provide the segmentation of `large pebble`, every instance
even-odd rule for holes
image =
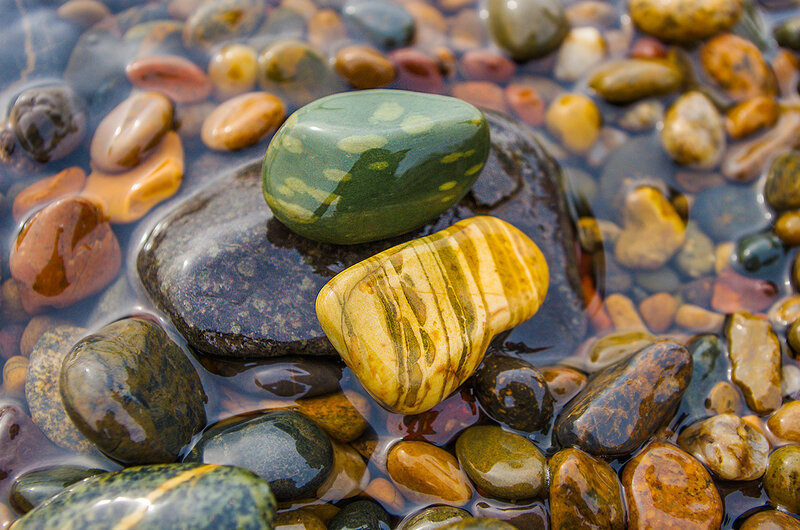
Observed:
[[[776,97],[778,90],[775,74],[756,45],[744,38],[733,34],[725,34],[714,38],[703,45],[700,51],[700,60],[705,71],[734,101],[740,101],[759,96]]]
[[[183,461],[236,466],[247,468],[266,480],[278,500],[290,500],[311,496],[330,474],[333,467],[333,450],[330,440],[321,428],[303,415],[287,411],[282,411],[231,421],[225,421],[207,430]]]
[[[735,25],[743,11],[743,0],[631,0],[627,6],[633,20],[640,29],[664,40],[683,42],[704,39],[731,28]]]
[[[770,444],[763,434],[734,414],[720,414],[696,423],[683,430],[678,439],[678,444],[708,467],[714,475],[724,480],[748,481],[760,478],[766,471]]]
[[[424,442],[409,441],[396,444],[389,453],[387,464],[388,473],[403,495],[412,502],[425,503],[441,503],[462,506],[472,497],[472,489],[466,476],[459,466],[456,458],[444,450]]]
[[[567,404],[556,420],[553,433],[562,446],[576,446],[591,454],[601,456],[613,456],[629,454],[647,441],[669,416],[679,402],[690,381],[692,370],[692,358],[683,346],[671,341],[661,341],[643,349],[631,357],[598,373],[580,394]]]
[[[183,28],[183,44],[188,48],[198,47],[204,49],[210,49],[216,44],[226,41],[247,36],[257,28],[263,18],[266,6],[264,0],[213,0],[203,3],[196,9],[186,21]]]
[[[794,513],[800,515],[800,477],[800,445],[788,445],[776,449],[770,456],[767,471],[763,480],[763,487],[770,499],[773,503]]]
[[[23,227],[17,236],[9,258],[9,266],[12,276],[20,283],[20,293],[26,312],[35,313],[46,307],[65,307],[98,292],[114,279],[121,265],[121,251],[118,241],[111,228],[105,213],[93,202],[79,197],[69,197],[51,204],[33,216]]]
[[[204,100],[209,96],[213,88],[210,80],[203,70],[186,58],[174,55],[153,55],[139,58],[129,63],[125,69],[126,75],[131,84],[144,90],[161,92],[176,103],[190,103]]]
[[[778,155],[772,162],[767,173],[767,177],[764,187],[764,198],[771,207],[779,211],[795,209],[800,208],[800,152],[790,151]]]
[[[721,169],[725,177],[735,182],[750,182],[760,176],[766,164],[775,154],[795,146],[796,142],[795,133],[800,124],[800,112],[789,108],[782,111],[775,126],[752,140],[741,142],[729,149],[723,161]]]
[[[793,443],[800,443],[800,401],[791,401],[782,405],[776,412],[767,422],[770,431],[778,437]]]
[[[742,391],[749,407],[758,414],[766,414],[775,410],[781,405],[782,398],[781,389],[781,348],[776,335],[769,322],[749,313],[739,311],[731,315],[725,331],[729,346],[729,353],[732,366],[731,379]]]
[[[683,76],[680,70],[672,63],[662,60],[626,59],[610,61],[602,64],[592,71],[588,80],[590,87],[606,100],[615,103],[627,103],[648,97],[664,95],[679,90],[683,81]]]
[[[515,60],[524,61],[544,56],[558,47],[568,33],[569,28],[562,5],[558,0],[488,0],[488,26],[492,39]]]
[[[768,215],[755,189],[744,186],[723,185],[714,187],[703,191],[697,195],[690,211],[690,217],[696,221],[703,232],[707,234],[717,241],[728,241],[740,236],[768,226]]]
[[[666,113],[661,136],[662,144],[669,155],[679,164],[699,169],[711,169],[719,163],[725,150],[725,130],[721,116],[709,99],[700,92],[692,91],[682,95]]]
[[[675,446],[660,442],[652,442],[645,450],[627,463],[622,471],[622,481],[627,503],[630,528],[718,529],[723,516],[723,504],[711,477],[702,465],[691,456]]]
[[[104,470],[67,465],[42,468],[29,472],[18,477],[13,483],[9,497],[9,502],[14,509],[21,513],[26,513],[62,491],[69,486],[86,478],[104,473]]]
[[[316,101],[292,115],[271,140],[264,162],[264,195],[275,216],[294,231],[305,237],[329,243],[352,244],[382,239],[409,231],[432,219],[463,197],[478,177],[487,159],[489,148],[489,130],[483,115],[473,106],[453,98],[397,91],[375,90],[340,94]]]
[[[204,405],[206,398],[198,375],[184,353],[155,322],[131,317],[108,325],[78,342],[63,361],[59,382],[60,391],[67,413],[82,433],[104,452],[116,460],[127,463],[154,463],[175,461],[183,448],[206,424]]]
[[[201,131],[201,137],[206,147],[220,151],[231,151],[246,148],[259,142],[275,131],[285,117],[285,107],[280,99],[270,94],[263,92],[253,92],[240,95],[227,100],[219,106],[207,116],[203,123]]]
[[[137,165],[158,145],[171,126],[173,113],[172,104],[165,96],[157,92],[142,92],[131,96],[116,107],[101,121],[94,134],[91,145],[91,156],[93,167],[101,171],[113,173],[124,171]]]
[[[362,413],[368,415],[369,406],[368,398],[349,391],[345,393],[340,392],[322,396],[298,400],[294,408],[314,421],[334,439],[345,443],[350,442],[360,437],[367,428],[367,422]]]

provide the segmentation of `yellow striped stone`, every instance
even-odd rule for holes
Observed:
[[[388,409],[406,414],[416,414],[434,407],[471,376],[480,363],[492,337],[531,318],[541,305],[548,288],[549,270],[542,252],[524,233],[499,218],[479,216],[463,220],[444,230],[388,249],[341,272],[323,287],[316,300],[317,317],[326,335],[369,393]]]

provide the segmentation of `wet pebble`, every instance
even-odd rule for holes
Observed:
[[[390,84],[394,79],[396,74],[394,65],[387,56],[372,47],[361,45],[351,45],[340,49],[336,54],[334,61],[334,69],[351,85],[357,89],[364,89],[381,88]]]
[[[397,76],[395,82],[395,86],[400,89],[417,91],[438,94],[445,93],[444,79],[437,63],[431,56],[420,50],[409,48],[403,48],[392,52],[388,55],[395,65]]]
[[[554,69],[554,77],[560,81],[576,81],[580,79],[588,72],[603,61],[606,53],[606,45],[602,33],[595,27],[573,27],[569,32],[559,48]]]
[[[316,99],[341,90],[341,84],[324,58],[307,43],[299,40],[286,38],[275,41],[263,49],[258,56],[258,84],[261,89],[278,97],[290,106],[300,107]]]
[[[276,516],[275,521],[274,530],[328,530],[326,524],[316,515],[309,511],[301,509],[285,512],[281,512]]]
[[[711,388],[705,401],[705,408],[710,411],[716,414],[740,414],[742,407],[741,400],[739,392],[735,386],[726,381],[719,381]]]
[[[719,163],[725,150],[725,132],[722,118],[710,100],[700,92],[691,91],[682,95],[667,111],[661,135],[662,144],[667,152],[678,164],[699,169],[711,169]]]
[[[676,255],[675,262],[679,270],[688,276],[695,279],[700,278],[709,274],[713,271],[715,260],[714,251],[715,249],[713,241],[702,231],[696,221],[689,221],[686,226],[686,237],[683,245]]]
[[[359,500],[348,505],[335,515],[328,525],[328,530],[389,530],[391,520],[389,514],[378,504],[374,502],[366,500]]]
[[[800,125],[800,112],[785,109],[780,115],[775,126],[752,140],[738,143],[727,151],[721,167],[723,173],[726,178],[735,182],[751,182],[760,175],[766,163],[777,153],[794,146],[795,141],[794,133]]]
[[[677,298],[670,293],[660,292],[652,295],[646,298],[639,303],[639,311],[648,328],[655,333],[664,333],[672,326],[679,306],[679,302]]]
[[[785,252],[781,240],[774,234],[770,232],[762,232],[745,236],[736,241],[732,263],[735,269],[742,274],[760,277],[768,277],[784,267],[780,267]]]
[[[561,3],[553,0],[523,0],[519,1],[501,0],[488,0],[488,28],[494,42],[514,59],[518,61],[525,61],[546,55],[558,47],[570,30]]]
[[[768,204],[776,210],[780,211],[800,208],[800,151],[789,151],[780,154],[773,160],[768,170],[764,188],[764,196]]]
[[[466,476],[459,466],[456,458],[444,450],[425,442],[408,441],[396,444],[389,453],[387,464],[388,473],[403,495],[412,502],[423,503],[442,503],[462,507],[472,496],[472,489]]]
[[[796,246],[800,245],[800,210],[788,210],[780,213],[774,224],[773,229],[776,236],[780,239],[782,243],[788,246]]]
[[[605,62],[592,71],[588,80],[590,87],[606,100],[613,103],[628,103],[649,97],[665,95],[679,89],[683,81],[683,77],[680,70],[672,63],[662,60],[625,59]]]
[[[768,223],[766,213],[760,204],[753,189],[743,186],[724,185],[704,190],[697,195],[690,211],[690,217],[696,221],[704,233],[719,241],[728,241],[740,236],[766,227]]]
[[[488,81],[496,83],[504,83],[510,80],[514,76],[516,68],[516,64],[509,59],[493,51],[484,49],[466,51],[459,61],[459,67],[463,76],[467,79],[473,80]]]
[[[266,3],[262,0],[211,0],[201,4],[194,10],[186,21],[183,30],[183,42],[186,48],[197,47],[208,50],[216,44],[239,37],[244,37],[251,33],[257,28],[263,17]]]
[[[704,39],[731,28],[736,24],[743,10],[743,2],[738,0],[634,0],[629,3],[628,8],[631,17],[638,27],[644,31],[665,40],[683,42]]]
[[[376,46],[385,49],[394,49],[409,45],[415,33],[415,21],[411,14],[402,6],[386,0],[347,0],[342,8],[343,18],[352,28],[352,34],[361,34]]]
[[[21,220],[26,214],[55,200],[70,195],[77,195],[83,188],[86,178],[85,172],[81,168],[74,166],[65,169],[51,176],[43,178],[28,186],[18,193],[14,199],[12,209],[12,217],[17,221]]]
[[[587,97],[579,94],[568,94],[559,97],[549,105],[545,117],[547,128],[569,150],[576,153],[585,153],[593,146],[598,137],[602,121],[602,117],[595,103]]]
[[[285,107],[280,99],[270,94],[263,92],[251,92],[230,98],[220,105],[206,117],[202,125],[201,136],[204,144],[210,149],[221,151],[232,151],[246,148],[259,142],[275,131],[282,122],[285,116]]]
[[[778,104],[774,98],[766,96],[758,96],[743,101],[727,111],[725,125],[727,133],[734,139],[739,139],[771,126],[777,121],[780,111]]]
[[[349,391],[344,393],[340,392],[328,395],[302,399],[297,401],[295,406],[296,410],[313,420],[334,439],[345,443],[350,442],[360,437],[367,428],[367,422],[363,415],[368,415],[369,407],[368,399],[356,393]]]
[[[794,443],[800,443],[800,401],[789,401],[782,405],[767,421],[767,425],[772,433],[784,440]]]
[[[566,366],[553,366],[549,367],[542,367],[538,369],[546,381],[549,390],[554,400],[555,405],[562,405],[566,403],[570,400],[586,386],[588,379],[582,372]]]
[[[2,370],[2,387],[6,395],[14,397],[23,397],[25,392],[26,376],[29,362],[27,358],[20,355],[14,355],[6,360]]]
[[[779,293],[776,285],[770,281],[752,278],[738,274],[729,266],[720,271],[714,283],[711,301],[711,308],[722,313],[732,313],[739,311],[761,312],[771,306],[775,301]],[[726,265],[732,260],[726,255],[724,259]]]
[[[656,341],[655,337],[647,331],[639,330],[632,331],[619,331],[608,334],[596,340],[590,348],[588,353],[586,369],[591,373],[601,370],[631,356],[631,355],[652,344]]]
[[[106,471],[99,469],[93,469],[67,465],[39,469],[20,475],[13,483],[9,496],[10,505],[20,513],[25,513],[64,490],[69,486],[86,478],[101,474]]]
[[[204,100],[210,95],[213,87],[210,80],[203,70],[186,58],[174,55],[154,55],[136,59],[128,64],[125,69],[126,76],[133,85],[144,90],[160,92],[167,96],[175,103],[190,103]]]
[[[775,75],[756,45],[742,37],[732,34],[724,34],[714,38],[703,45],[700,50],[700,60],[704,70],[734,101],[740,101],[759,96],[775,97],[778,89]]]
[[[312,496],[323,501],[335,502],[358,495],[367,488],[370,480],[370,474],[362,457],[353,447],[348,444],[332,441],[333,455],[333,466],[326,478],[315,491]],[[313,465],[314,461],[309,461],[309,465]]]
[[[478,518],[474,518],[470,517],[462,520],[451,523],[441,527],[441,530],[513,530],[517,527],[509,523],[493,518],[486,518],[482,517]]]
[[[746,312],[736,312],[730,317],[725,331],[729,346],[729,353],[732,365],[731,379],[742,391],[749,407],[760,415],[775,411],[781,404],[781,349],[776,335],[769,322]]]
[[[779,510],[764,510],[748,517],[739,528],[742,530],[800,530],[800,520]]]
[[[796,514],[800,514],[800,497],[798,493],[800,489],[800,445],[787,445],[777,449],[770,454],[767,470],[763,480],[763,487],[772,502]]]
[[[405,517],[397,526],[396,530],[431,530],[464,519],[471,517],[470,513],[465,510],[459,508],[448,506],[440,505],[429,507]]]
[[[416,415],[396,414],[389,415],[386,426],[390,434],[402,437],[405,440],[414,440],[425,441],[438,446],[444,446],[454,440],[461,432],[485,418],[477,403],[473,393],[467,388],[463,388],[428,411]]]
[[[212,55],[208,67],[208,73],[216,97],[223,100],[253,90],[256,82],[258,70],[256,50],[251,47],[243,44],[229,44],[221,48]]]

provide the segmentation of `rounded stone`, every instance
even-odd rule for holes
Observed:
[[[700,192],[696,197],[690,211],[690,217],[696,220],[702,231],[718,241],[731,241],[742,235],[768,227],[768,217],[753,187],[726,185],[711,188]]]
[[[556,405],[562,405],[566,403],[581,391],[586,385],[588,380],[587,376],[575,369],[564,366],[551,366],[538,368],[545,380]]]
[[[794,16],[784,20],[773,27],[773,34],[779,46],[791,49],[795,51],[800,51],[800,16]]]
[[[471,518],[470,513],[465,510],[449,506],[438,505],[431,506],[420,511],[409,515],[402,520],[398,525],[396,530],[431,530],[464,519]]]
[[[215,95],[219,98],[226,99],[252,90],[255,85],[258,72],[257,53],[252,47],[241,44],[231,44],[222,47],[212,55],[208,67],[208,74],[213,86]]]
[[[276,516],[274,530],[327,530],[327,526],[318,516],[307,510],[299,509],[286,512],[281,512]]]
[[[782,264],[785,252],[781,240],[774,234],[769,231],[744,236],[737,240],[734,249],[732,263],[735,269],[742,274],[761,277],[768,277],[776,271],[777,266]]]
[[[102,451],[118,461],[130,464],[173,462],[195,434],[205,426],[206,418],[204,404],[207,400],[199,376],[181,349],[157,323],[139,318],[128,318],[110,324],[75,344],[62,363],[58,386],[67,413],[82,433]]]
[[[488,9],[488,26],[491,37],[497,45],[518,61],[525,61],[546,55],[558,47],[570,30],[561,2],[554,0],[489,0],[487,5]]]
[[[711,169],[719,163],[725,150],[726,145],[724,124],[720,115],[710,100],[702,92],[691,91],[682,95],[667,111],[661,135],[662,144],[669,155],[679,164],[698,169]]]
[[[374,48],[362,45],[351,45],[340,49],[336,54],[334,61],[334,68],[346,81],[356,89],[367,89],[380,88],[390,84],[394,79],[396,74],[394,65],[388,57]]]
[[[362,395],[349,391],[345,393],[339,392],[317,397],[307,398],[296,401],[296,409],[314,421],[334,439],[344,443],[348,443],[360,437],[367,428],[367,420],[363,417],[369,413],[369,400]]]
[[[610,333],[596,340],[589,349],[586,369],[591,373],[598,371],[629,357],[644,348],[656,342],[656,337],[648,332],[639,330],[621,331]]]
[[[388,513],[378,504],[374,502],[366,500],[359,500],[348,505],[335,515],[328,524],[328,530],[389,530],[391,521]]]
[[[337,92],[341,89],[341,84],[323,56],[307,43],[294,39],[280,39],[265,47],[258,56],[258,69],[257,80],[260,88],[279,97],[290,105],[297,107],[332,93]]]
[[[780,213],[773,227],[775,235],[787,246],[800,246],[800,210],[788,210]]]
[[[767,425],[772,433],[784,440],[794,443],[800,443],[800,401],[791,401],[783,404],[767,421]]]
[[[682,42],[704,39],[733,27],[741,16],[743,9],[743,0],[631,0],[628,4],[628,9],[632,19],[640,29],[664,40]]]
[[[800,520],[779,510],[765,510],[750,516],[746,519],[739,528],[739,530],[800,530]]]
[[[549,105],[545,117],[545,121],[548,129],[566,148],[575,153],[585,153],[593,146],[598,137],[602,123],[602,117],[595,103],[587,97],[579,94],[568,94],[559,97]]]
[[[348,0],[344,5],[342,11],[344,20],[351,28],[352,33],[361,33],[364,37],[375,45],[383,49],[391,49],[403,47],[410,43],[415,33],[415,21],[411,14],[402,6],[386,0]]]
[[[268,93],[262,92],[251,92],[230,98],[221,104],[205,118],[201,130],[201,137],[204,144],[210,149],[221,151],[232,151],[246,148],[261,141],[278,128],[285,116],[285,107],[280,99]]]
[[[189,103],[201,101],[207,98],[212,90],[212,85],[210,80],[203,70],[191,61],[181,56],[171,55],[153,55],[139,58],[129,63],[125,69],[126,75],[131,84],[144,90],[160,92],[164,94],[176,103]]]
[[[729,135],[734,139],[740,139],[762,129],[770,127],[776,123],[780,113],[780,107],[774,98],[766,96],[756,96],[756,97],[748,99],[728,110],[726,116],[726,129]]]
[[[389,452],[387,466],[389,476],[404,496],[412,502],[425,503],[444,503],[462,507],[473,495],[472,489],[466,476],[459,466],[456,458],[446,451],[426,442],[408,441],[396,444]]]
[[[506,431],[498,426],[475,426],[469,428],[460,435],[456,443],[456,455],[461,466],[479,490],[490,496],[511,500],[531,499],[543,495],[547,483],[546,476],[546,459],[534,444],[523,436]]]
[[[333,469],[333,449],[329,438],[317,424],[300,414],[288,411],[282,411],[226,421],[207,429],[183,461],[236,466],[250,469],[268,482],[273,493],[278,500],[285,501],[312,496],[328,477]]]
[[[365,462],[360,453],[351,445],[332,440],[333,454],[333,467],[325,480],[314,492],[313,497],[325,502],[337,502],[343,499],[350,498],[360,494],[367,488],[371,478]]]
[[[764,197],[769,205],[776,210],[780,211],[800,208],[800,152],[794,151],[790,151],[779,154],[772,162],[767,173],[767,178],[764,185]]]
[[[214,0],[201,3],[186,21],[183,31],[183,44],[188,48],[198,47],[204,49],[209,49],[218,43],[249,35],[256,29],[262,20],[265,12],[265,2],[261,0]]]
[[[65,465],[38,469],[24,474],[16,478],[12,484],[9,499],[11,506],[20,513],[26,513],[62,491],[69,486],[86,478],[105,473],[104,470]]]
[[[493,419],[514,429],[530,432],[542,430],[548,426],[553,413],[554,401],[543,376],[537,369],[522,359],[493,355],[486,358],[474,377],[474,386],[477,398],[482,407]]]
[[[678,90],[683,82],[683,76],[680,70],[672,63],[662,60],[624,59],[605,62],[593,70],[589,77],[588,84],[604,99],[613,103],[628,103],[644,98],[664,95]]]
[[[722,34],[705,43],[700,50],[700,60],[704,70],[726,93],[729,97],[738,102],[758,96],[777,97],[778,89],[775,74],[756,45],[747,39],[734,34]]]
[[[770,454],[767,470],[763,480],[763,487],[772,502],[796,514],[800,514],[800,476],[800,445],[787,445],[777,449]]]

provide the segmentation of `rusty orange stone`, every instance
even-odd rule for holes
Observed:
[[[494,83],[486,81],[468,81],[456,84],[452,89],[452,95],[469,103],[478,107],[493,110],[504,113],[508,113],[505,101],[503,89],[498,85]]]
[[[780,111],[779,106],[774,98],[766,96],[757,96],[741,103],[735,106],[727,112],[725,126],[727,132],[732,139],[739,139],[749,135],[757,131],[771,126],[776,123]]]
[[[706,73],[736,101],[742,101],[759,96],[776,97],[778,92],[777,80],[774,73],[758,48],[751,42],[734,34],[722,34],[712,39],[702,46],[700,53],[700,59]]]
[[[56,199],[69,195],[76,194],[83,188],[86,177],[85,173],[80,167],[69,167],[52,176],[42,179],[28,186],[19,193],[14,200],[12,208],[12,215],[15,221],[18,221],[29,212]]]

